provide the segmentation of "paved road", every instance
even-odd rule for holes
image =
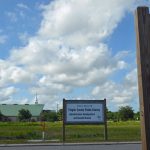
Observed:
[[[117,145],[111,144],[113,145],[63,145],[65,146],[61,145],[47,145],[39,146],[41,145],[37,146],[13,146],[0,147],[0,150],[141,150],[141,144],[115,144]]]

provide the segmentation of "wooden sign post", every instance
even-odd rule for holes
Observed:
[[[136,11],[135,22],[136,20],[136,31],[137,49],[137,55],[138,73],[138,82],[139,92],[140,108],[141,126],[141,130],[142,146],[142,150],[150,150],[150,19],[149,8],[147,7],[138,7]]]
[[[65,126],[68,125],[97,125],[101,124],[104,125],[104,139],[106,140],[108,139],[107,132],[107,126],[106,109],[106,99],[102,100],[67,100],[63,99],[63,137],[63,144],[65,141]]]

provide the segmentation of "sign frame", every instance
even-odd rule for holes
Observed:
[[[107,130],[107,123],[106,108],[106,99],[102,100],[69,100],[63,99],[63,130],[62,128],[63,132],[62,131],[63,137],[62,135],[63,139],[63,144],[65,141],[65,126],[68,125],[104,125],[104,139],[106,140],[108,139]],[[83,121],[79,122],[80,121],[74,122],[67,122],[67,117],[66,119],[67,115],[66,116],[67,112],[67,104],[102,104],[103,116],[103,121],[99,122],[101,121],[97,122],[99,121],[94,122],[90,121],[92,122],[84,122],[86,121],[82,122]]]
[[[104,124],[105,122],[105,118],[106,120],[104,109],[105,111],[105,101],[103,100],[65,100],[64,103],[64,109],[65,107],[64,112],[64,123],[70,125],[88,125],[86,124],[90,125],[99,124]],[[102,109],[103,121],[89,121],[91,122],[85,121],[67,121],[67,104],[75,104],[77,105],[84,104],[82,105],[86,104],[84,105],[89,104],[100,104],[102,105]]]

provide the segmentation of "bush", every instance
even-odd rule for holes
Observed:
[[[120,107],[119,112],[118,110],[119,115],[119,119],[123,121],[132,120],[133,120],[134,116],[134,112],[132,108],[133,107],[128,106],[122,107],[124,106]]]
[[[19,121],[23,121],[23,122],[27,121],[31,121],[30,120],[32,116],[32,115],[29,110],[25,109],[21,109],[20,111],[19,109],[18,117]]]

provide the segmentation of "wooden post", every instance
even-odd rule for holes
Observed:
[[[63,99],[63,130],[62,128],[63,132],[63,144],[65,141],[65,121],[66,117],[65,110],[65,99]]]
[[[45,138],[45,134],[46,126],[45,121],[43,122],[41,122],[42,132],[42,139],[44,142]]]
[[[107,126],[107,116],[106,113],[107,115],[106,108],[106,99],[104,99],[104,139],[107,140],[108,140]]]
[[[139,94],[140,108],[141,126],[141,130],[142,146],[142,150],[150,150],[150,21],[149,8],[147,7],[138,7],[136,11],[135,18],[136,31],[137,49],[137,56],[138,74],[138,80]]]

